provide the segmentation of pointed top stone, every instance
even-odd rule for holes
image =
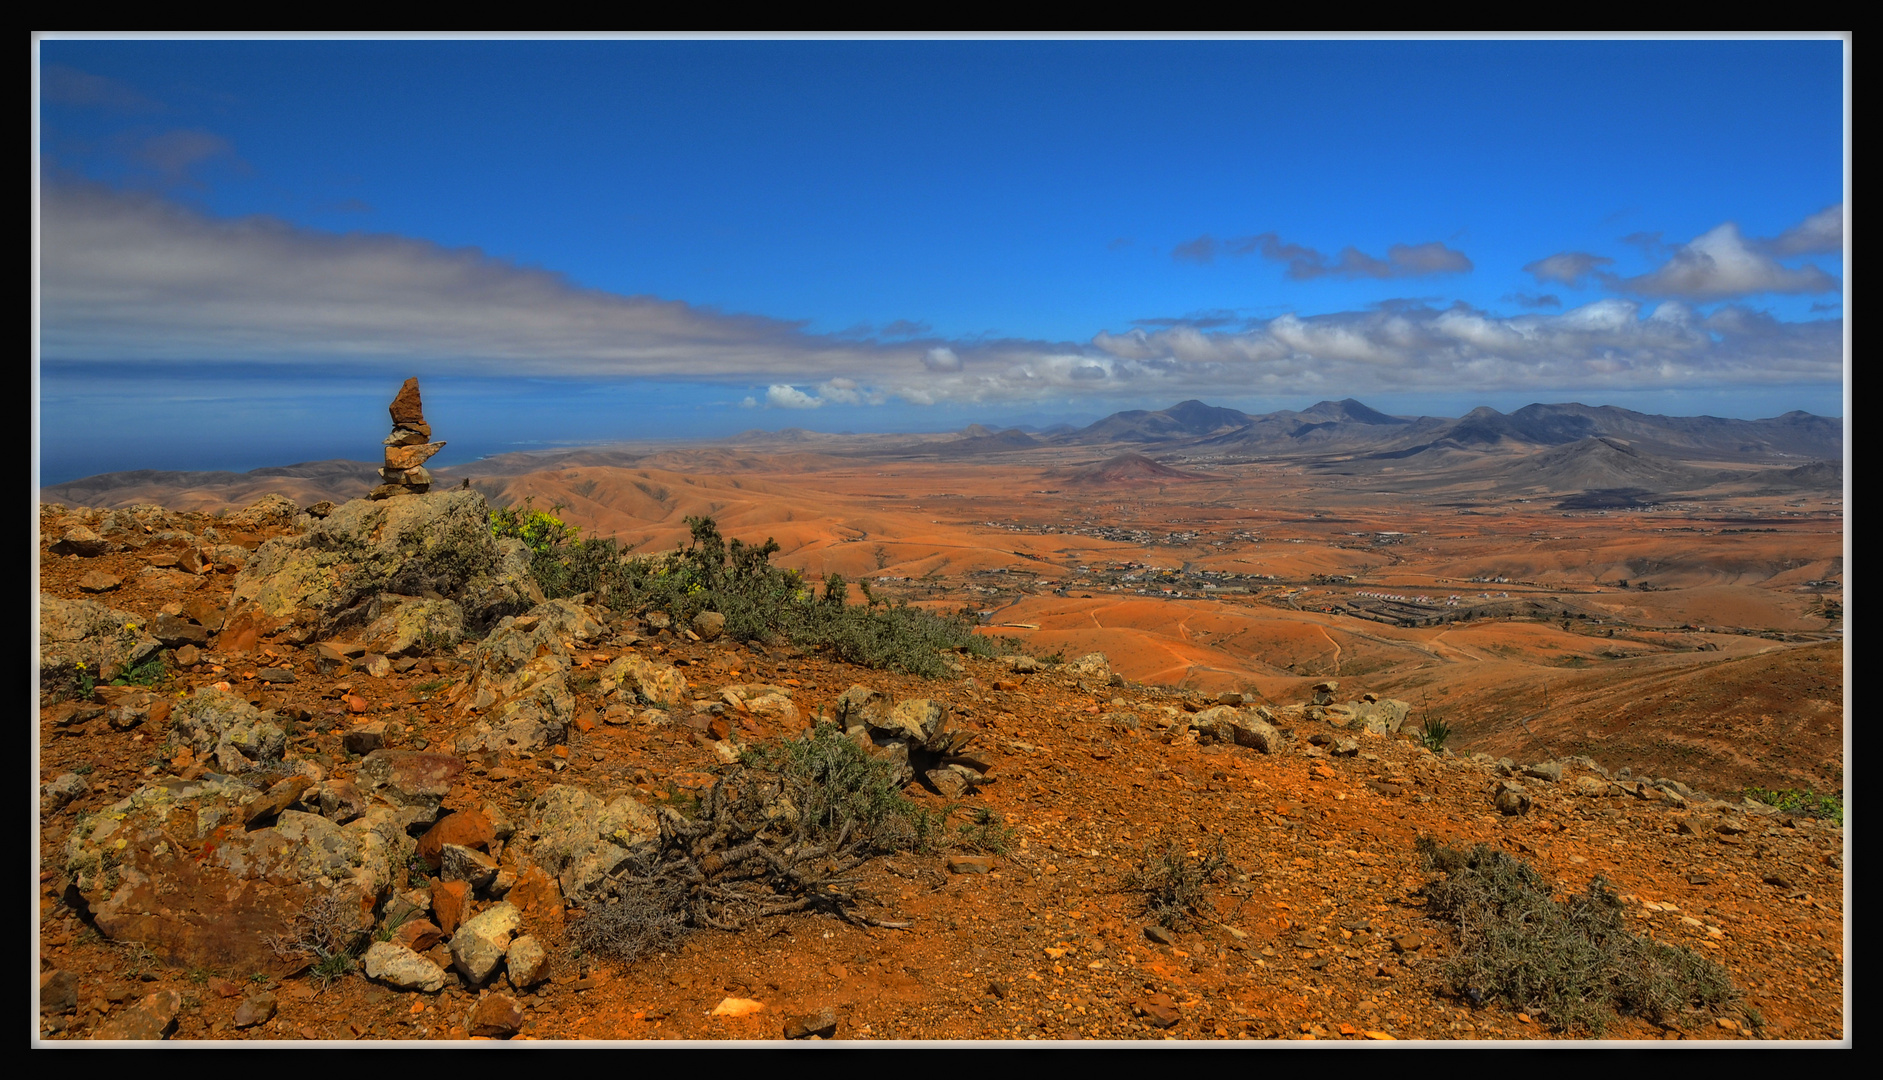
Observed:
[[[416,426],[424,423],[418,380],[414,377],[407,379],[389,407],[392,421],[395,426]]]

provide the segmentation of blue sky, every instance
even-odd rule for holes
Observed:
[[[42,477],[47,482],[119,468],[244,468],[326,456],[372,457],[392,390],[418,374],[449,462],[525,444],[717,436],[747,429],[936,430],[980,423],[1076,421],[1195,397],[1256,412],[1351,396],[1392,412],[1456,415],[1474,406],[1574,400],[1685,415],[1842,414],[1846,44],[1842,40],[369,41],[40,40],[38,54]]]

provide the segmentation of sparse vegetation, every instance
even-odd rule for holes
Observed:
[[[287,959],[310,959],[311,973],[325,985],[352,971],[356,967],[355,954],[366,942],[366,934],[359,924],[359,910],[356,900],[337,889],[330,889],[310,899],[296,917],[288,933],[269,937],[266,942],[280,958]]]
[[[833,725],[821,723],[810,733],[782,743],[754,747],[685,815],[670,806],[660,808],[660,837],[655,849],[627,866],[614,882],[614,896],[571,926],[572,939],[585,951],[626,962],[669,949],[688,933],[703,928],[734,930],[760,917],[810,909],[825,911],[859,924],[884,925],[860,913],[849,873],[876,854],[926,847],[937,827],[933,817],[901,793],[898,767],[870,754]]]
[[[1443,751],[1448,740],[1452,733],[1452,727],[1442,718],[1428,715],[1419,733],[1419,741],[1427,749],[1435,754]]]
[[[1161,852],[1155,852],[1147,845],[1142,862],[1126,876],[1125,887],[1143,893],[1144,908],[1157,924],[1173,930],[1184,931],[1219,921],[1219,914],[1208,895],[1207,886],[1225,880],[1232,867],[1224,840],[1219,836],[1213,848],[1186,852],[1181,845],[1171,841]]]
[[[154,653],[143,661],[126,669],[111,681],[112,686],[155,686],[161,684],[167,676],[168,672],[161,653]]]
[[[1841,826],[1843,822],[1843,798],[1841,793],[1821,793],[1798,789],[1771,789],[1759,787],[1748,787],[1741,794],[1783,811],[1831,821]]]
[[[1603,877],[1594,878],[1583,893],[1558,901],[1547,883],[1530,865],[1484,843],[1465,850],[1421,837],[1416,843],[1427,871],[1435,876],[1422,888],[1432,915],[1456,925],[1460,936],[1460,950],[1446,971],[1455,991],[1476,1004],[1497,999],[1540,1018],[1556,1031],[1585,1030],[1599,1035],[1616,1014],[1636,1015],[1658,1023],[1671,1023],[1731,1005],[1738,997],[1724,968],[1696,952],[1634,935],[1625,926],[1621,902]]]
[[[1011,850],[1017,838],[1017,832],[989,808],[958,806],[950,809],[948,817],[958,810],[968,810],[968,820],[956,825],[946,839],[948,846],[961,850],[1002,856]]]
[[[532,570],[545,595],[552,598],[589,594],[618,608],[665,611],[681,626],[703,611],[717,611],[726,618],[725,633],[737,641],[789,641],[801,647],[823,649],[844,662],[932,677],[946,676],[948,669],[937,653],[954,648],[981,656],[994,656],[997,644],[972,632],[974,620],[965,614],[947,617],[906,605],[875,601],[859,607],[848,603],[848,582],[833,573],[818,588],[795,571],[773,566],[769,558],[780,550],[774,540],[756,546],[723,537],[711,517],[688,517],[692,543],[680,550],[658,558],[625,557],[611,538],[582,539],[576,529],[541,511],[493,510],[491,528],[501,536],[517,536],[532,548]]]

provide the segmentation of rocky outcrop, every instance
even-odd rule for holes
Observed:
[[[284,809],[270,826],[244,828],[245,809],[259,794],[254,788],[226,776],[210,775],[193,781],[170,780],[148,786],[80,822],[65,842],[65,868],[99,932],[111,940],[142,942],[169,963],[243,971],[274,970],[284,965],[281,943],[294,941],[312,910],[325,898],[349,931],[370,928],[376,908],[403,873],[413,845],[391,807],[376,806],[344,827],[314,814]]]
[[[401,652],[420,644],[447,644],[466,630],[477,630],[543,600],[530,572],[528,550],[519,539],[494,539],[489,528],[489,507],[481,493],[463,490],[382,501],[354,500],[311,522],[304,534],[268,541],[252,554],[233,583],[230,623],[243,620],[266,630],[295,623],[325,638],[350,629],[374,627],[374,633],[402,641]],[[401,610],[421,600],[432,602],[401,616]]]
[[[650,852],[659,838],[659,825],[653,813],[631,797],[623,796],[606,805],[581,788],[555,784],[536,798],[525,832],[533,861],[558,880],[563,896],[579,904],[604,897],[608,876],[637,855]]]
[[[39,664],[41,684],[88,677],[100,683],[107,682],[161,650],[163,644],[147,631],[143,618],[92,600],[70,600],[40,593],[40,649]]]
[[[200,689],[173,709],[170,742],[172,752],[187,746],[197,760],[213,760],[223,773],[235,774],[280,761],[288,739],[272,713],[263,713],[234,692],[212,686]]]

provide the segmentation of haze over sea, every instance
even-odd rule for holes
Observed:
[[[1577,401],[1675,416],[1845,415],[1847,349],[1843,305],[1848,45],[1840,36],[1680,40],[160,40],[39,37],[35,53],[38,257],[37,441],[41,484],[127,469],[233,469],[375,454],[391,391],[419,376],[450,467],[509,450],[623,440],[722,438],[744,430],[911,431],[1089,422],[1123,408],[1161,409],[1188,397],[1256,413],[1351,397],[1393,415],[1459,416],[1473,408]]]

